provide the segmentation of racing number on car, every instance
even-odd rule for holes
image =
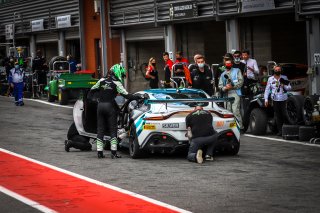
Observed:
[[[143,128],[145,130],[155,130],[156,128],[157,127],[153,124],[145,124]]]

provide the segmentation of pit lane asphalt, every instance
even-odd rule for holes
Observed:
[[[122,151],[122,159],[112,160],[109,155],[104,159],[96,159],[96,151],[88,152],[81,152],[74,150],[68,153],[64,151],[63,143],[68,129],[72,121],[72,109],[53,106],[26,100],[26,105],[22,107],[14,107],[12,98],[0,97],[0,147],[55,166],[131,191],[135,192],[160,201],[194,212],[320,212],[320,205],[319,201],[320,195],[320,148],[315,146],[306,146],[298,144],[291,144],[242,136],[239,156],[218,156],[214,162],[207,162],[202,165],[187,162],[184,156],[170,156],[156,155],[144,159],[134,160],[130,158],[127,151]],[[7,200],[12,198],[0,199],[0,209],[4,209]]]

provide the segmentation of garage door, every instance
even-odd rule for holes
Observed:
[[[156,40],[160,40],[164,39],[164,27],[150,28],[151,27],[147,28],[139,29],[134,28],[128,29],[125,31],[126,41],[141,41]]]

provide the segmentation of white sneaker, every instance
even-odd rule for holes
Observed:
[[[196,157],[196,161],[197,163],[202,164],[203,162],[203,157],[202,156],[203,152],[200,148],[197,152]]]

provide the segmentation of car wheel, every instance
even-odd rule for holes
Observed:
[[[141,150],[139,145],[138,140],[136,133],[136,129],[134,125],[135,124],[132,124],[130,129],[129,146],[129,151],[131,158],[135,159],[140,158],[143,156],[143,150]]]
[[[290,96],[287,101],[287,117],[288,123],[293,125],[302,123],[303,119],[303,112],[304,96],[300,95],[292,95],[294,96]]]
[[[315,106],[316,104],[317,106],[317,101],[318,101],[320,96],[318,95],[313,95],[306,97],[306,98],[304,102],[303,111],[303,119],[306,125],[312,125],[313,123],[312,118],[312,114],[314,110]]]
[[[267,116],[266,111],[260,108],[255,108],[255,110],[254,108],[250,114],[250,120],[249,124],[252,134],[257,135],[263,135],[266,133],[267,125]]]
[[[60,105],[67,105],[68,103],[68,94],[66,90],[59,89],[58,96],[58,100]]]
[[[54,102],[55,100],[55,96],[52,95],[49,87],[47,94],[49,95],[47,95],[48,97],[48,102]]]
[[[72,140],[72,137],[80,134],[78,132],[77,130],[74,121],[69,128],[67,135],[67,139],[70,140]]]
[[[240,143],[233,143],[230,147],[230,152],[229,150],[230,155],[237,155],[239,151],[240,147]]]

